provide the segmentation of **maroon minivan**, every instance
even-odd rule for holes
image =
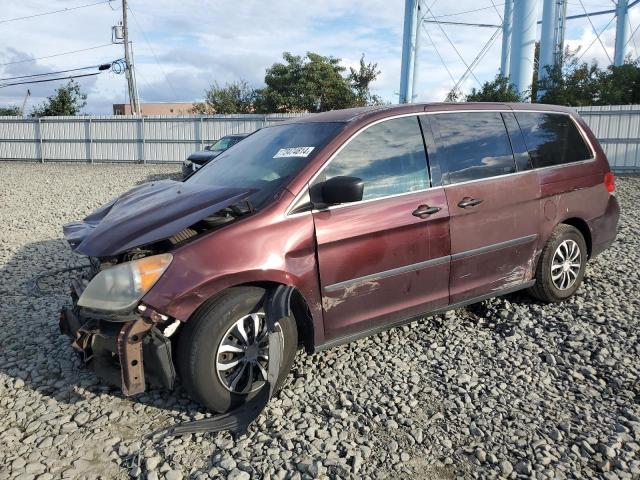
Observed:
[[[288,373],[299,345],[311,352],[334,346],[413,320],[428,321],[428,316],[524,288],[544,302],[559,302],[575,293],[583,278],[587,260],[605,250],[614,240],[620,211],[614,193],[614,177],[599,143],[575,111],[554,105],[497,104],[433,104],[371,107],[330,112],[303,117],[257,131],[182,182],[162,181],[141,185],[118,197],[80,222],[64,226],[65,237],[74,250],[90,258],[91,270],[73,284],[73,305],[61,311],[61,330],[72,337],[74,347],[98,374],[120,385],[125,395],[143,392],[147,383],[172,388],[177,375],[192,397],[214,411],[224,412],[256,395],[274,372],[278,387]],[[278,350],[278,364],[269,361]]]

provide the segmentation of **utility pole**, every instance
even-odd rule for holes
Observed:
[[[130,57],[128,32],[127,11],[127,0],[122,0],[123,35],[126,70],[126,75],[128,83],[128,88],[130,104],[132,114],[136,115],[140,114],[135,83],[135,77],[133,71],[133,65]]]
[[[31,94],[30,89],[28,89],[25,95],[22,105],[21,112],[21,116],[25,117],[25,111],[26,103],[28,98]]]
[[[420,41],[422,34],[420,30],[423,18],[420,6],[420,1],[418,1],[416,6],[417,10],[416,14],[417,16],[416,25],[415,40],[413,52],[413,75],[411,89],[411,97],[408,101],[408,103],[412,103],[417,98],[418,94],[419,67],[419,63]]]

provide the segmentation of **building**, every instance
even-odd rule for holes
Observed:
[[[159,102],[155,103],[140,103],[141,115],[189,115],[194,114],[192,110],[196,103],[188,102]],[[113,104],[113,115],[131,115],[131,106],[128,104]]]

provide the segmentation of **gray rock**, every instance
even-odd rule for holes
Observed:
[[[524,460],[519,462],[518,462],[515,467],[516,472],[517,472],[523,475],[530,475],[532,471],[532,469],[531,465],[529,461]]]
[[[251,478],[249,474],[249,473],[243,471],[238,469],[235,469],[229,473],[227,477],[228,480],[248,480]]]
[[[168,480],[182,480],[183,476],[183,475],[180,471],[176,470],[170,470],[165,473],[165,479]]]
[[[513,468],[512,464],[508,461],[504,460],[500,462],[500,469],[502,473],[504,476],[508,476],[513,472]]]

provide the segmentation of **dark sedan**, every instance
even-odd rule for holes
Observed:
[[[221,138],[212,145],[207,146],[204,150],[196,152],[190,155],[183,163],[182,169],[183,179],[185,179],[194,172],[229,148],[237,143],[249,134],[235,134],[233,135],[228,135]]]

